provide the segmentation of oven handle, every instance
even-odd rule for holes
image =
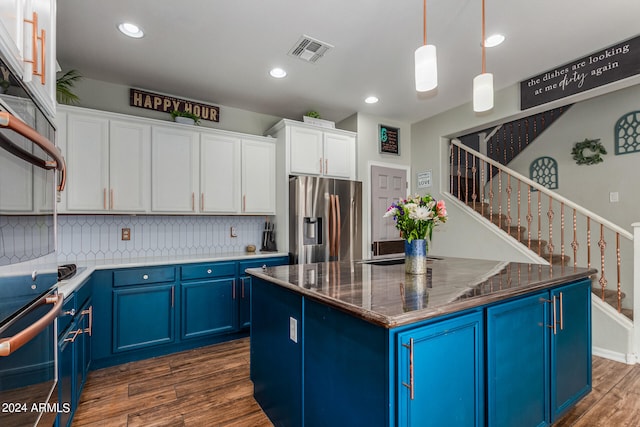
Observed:
[[[56,169],[60,171],[60,182],[58,186],[58,191],[63,191],[66,184],[66,163],[59,149],[50,141],[35,130],[19,119],[11,114],[4,111],[0,113],[0,126],[8,128],[30,140],[42,149],[53,158],[53,161],[41,162],[30,162],[35,165],[45,169]]]
[[[64,298],[63,294],[59,293],[56,295],[44,297],[38,301],[38,305],[54,304],[53,308],[45,315],[34,323],[12,337],[0,340],[0,356],[8,356],[17,350],[35,337],[46,328],[49,324],[53,322],[60,312],[63,304]]]

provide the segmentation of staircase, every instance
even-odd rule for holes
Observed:
[[[587,210],[554,192],[506,167],[484,155],[463,145],[460,141],[452,140],[450,144],[450,193],[477,213],[524,245],[530,250],[553,265],[592,267],[598,269],[598,277],[594,279],[593,292],[603,301],[611,305],[622,315],[633,321],[632,300],[628,307],[622,307],[627,293],[622,290],[624,283],[627,289],[633,292],[633,262],[622,263],[622,259],[633,260],[633,234]],[[626,252],[631,245],[631,256],[621,256],[621,252]]]

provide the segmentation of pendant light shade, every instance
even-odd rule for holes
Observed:
[[[436,88],[438,83],[437,68],[436,47],[433,45],[424,45],[416,49],[415,54],[415,78],[416,90],[420,92],[430,91]]]
[[[481,45],[482,49],[482,73],[474,78],[473,83],[473,108],[474,112],[484,112],[492,109],[494,104],[493,78],[493,74],[486,72],[485,33],[485,0],[482,0],[482,41]]]
[[[437,74],[437,68],[436,49],[434,45],[427,45],[426,28],[426,0],[423,0],[423,46],[417,48],[414,55],[415,63],[415,79],[416,91],[421,92],[429,91],[436,88],[438,79]]]
[[[483,73],[473,78],[473,110],[476,112],[484,112],[492,109],[494,104],[493,77],[493,73]]]

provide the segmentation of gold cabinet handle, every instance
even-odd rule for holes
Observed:
[[[41,55],[40,59],[41,63],[40,72],[36,72],[35,67],[34,68],[34,74],[40,76],[41,85],[45,85],[46,81],[45,77],[46,75],[46,31],[42,28],[40,37],[36,37],[41,43]],[[34,50],[34,57],[36,53]]]
[[[409,349],[409,384],[402,382],[402,385],[406,387],[410,390],[410,399],[414,401],[414,339],[410,337],[409,344],[402,344],[402,346]]]
[[[325,172],[323,173],[328,174],[328,159],[325,159]]]
[[[242,211],[245,212],[246,210],[246,195],[247,194],[243,195],[243,206]]]
[[[104,210],[107,210],[107,189],[105,188],[103,188],[103,204]]]
[[[33,66],[32,74],[38,75],[37,70],[38,62],[36,58],[37,54],[37,42],[38,38],[37,33],[38,21],[38,17],[36,12],[32,12],[32,20],[24,19],[24,22],[32,24],[31,38],[32,37],[31,43],[32,45],[32,59],[24,59],[23,61],[27,63],[31,63]]]
[[[71,343],[75,342],[76,338],[78,337],[78,335],[82,334],[82,329],[78,329],[71,332],[70,332],[69,336],[71,336],[72,333],[73,335],[73,337],[69,337],[65,338],[64,341],[65,342],[71,342]]]
[[[559,315],[560,321],[560,328],[561,332],[564,328],[563,313],[563,292],[560,292],[559,295],[559,301],[560,311]]]
[[[88,315],[89,317],[88,328],[85,329],[84,332],[89,334],[90,337],[92,334],[92,327],[93,313],[92,306],[89,306],[89,308],[81,312],[82,315]]]
[[[114,190],[112,189],[110,189],[110,209],[113,210],[114,208]]]
[[[319,172],[321,175],[323,171],[322,158],[319,158]]]
[[[557,336],[557,321],[556,300],[556,296],[553,296],[551,300],[542,299],[543,302],[551,303],[552,305],[552,323],[551,325],[547,325],[547,327],[553,329],[553,334]]]

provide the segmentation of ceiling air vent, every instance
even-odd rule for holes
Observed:
[[[288,54],[308,62],[314,63],[319,59],[330,49],[335,47],[329,44],[310,37],[305,35],[303,35],[289,52]]]

